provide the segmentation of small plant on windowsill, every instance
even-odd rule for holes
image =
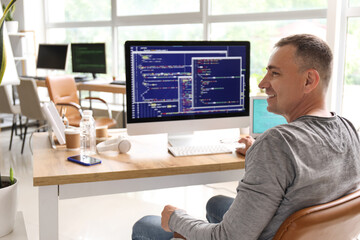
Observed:
[[[18,32],[18,21],[17,21],[14,19],[15,5],[12,5],[9,9],[9,10],[5,16],[5,21],[7,29],[9,33],[14,33]],[[3,4],[2,6],[3,10],[4,13],[7,7]]]
[[[12,5],[9,9],[9,10],[5,16],[5,21],[14,21],[14,18],[13,18],[15,10],[15,5]],[[6,5],[4,4],[2,4],[3,11],[4,13],[6,9]]]

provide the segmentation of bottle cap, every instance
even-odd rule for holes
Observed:
[[[92,116],[93,113],[92,110],[84,110],[83,113],[83,115]]]

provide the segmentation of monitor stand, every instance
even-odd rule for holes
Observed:
[[[198,132],[188,132],[173,134],[168,134],[168,142],[171,146],[176,147],[184,146],[205,145],[209,145],[218,144],[219,142],[219,136],[209,135],[208,133],[207,135],[201,134],[205,131],[202,131]]]
[[[194,138],[194,133],[192,132],[186,132],[188,133],[174,134],[168,134],[168,141],[170,145],[174,147],[183,146],[188,146],[195,145],[196,142]]]

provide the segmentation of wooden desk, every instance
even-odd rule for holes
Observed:
[[[88,81],[90,82],[77,83],[77,86],[78,90],[98,91],[100,92],[119,93],[125,95],[126,93],[126,87],[123,85],[118,85],[100,82],[94,82]]]
[[[78,91],[79,91],[79,98],[81,99],[81,91],[83,90],[91,92],[92,91],[104,92],[113,93],[117,93],[122,94],[123,98],[122,100],[123,102],[122,106],[123,108],[122,120],[123,124],[122,127],[125,127],[125,108],[126,110],[125,101],[126,88],[124,85],[120,85],[110,84],[110,80],[109,82],[99,81],[95,80],[95,81],[84,82],[80,82],[76,83]],[[38,87],[46,87],[46,84],[44,80],[35,80]],[[89,93],[89,96],[91,96],[91,93]],[[90,108],[91,106],[91,101],[90,103]]]
[[[46,85],[45,80],[36,80],[35,78],[35,82],[38,88],[39,87],[46,87]]]
[[[64,199],[109,194],[164,188],[240,180],[245,163],[244,158],[236,153],[185,157],[174,157],[167,152],[167,139],[165,134],[130,137],[132,148],[127,154],[115,155],[97,155],[103,162],[99,165],[86,167],[67,161],[67,157],[80,153],[76,151],[68,151],[62,146],[52,150],[46,133],[35,133],[32,140],[33,152],[33,185],[39,187],[39,211],[40,239],[58,239],[58,201]]]
[[[78,90],[82,90],[95,91],[104,92],[115,93],[126,94],[126,87],[123,85],[118,85],[107,83],[94,81],[94,82],[88,81],[90,82],[80,82],[76,83]],[[46,87],[46,84],[44,80],[35,80],[37,86],[40,87]]]

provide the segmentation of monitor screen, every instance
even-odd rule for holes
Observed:
[[[67,53],[68,45],[66,44],[39,44],[39,47],[37,59],[37,68],[44,69],[65,70]]]
[[[71,43],[72,63],[72,68],[73,72],[84,73],[94,73],[92,74],[101,73],[106,73],[106,60],[105,47],[105,43]]]
[[[136,132],[140,133],[151,132],[154,125],[146,125],[142,123],[160,123],[160,132],[165,132],[193,130],[200,130],[210,128],[228,128],[235,125],[225,126],[231,122],[221,123],[219,119],[232,119],[238,127],[243,127],[244,123],[237,117],[242,117],[248,122],[249,110],[249,80],[250,58],[250,43],[237,41],[127,41],[125,45],[127,102],[127,125],[129,134]],[[207,119],[212,120],[209,125],[204,122],[196,126],[196,120]],[[170,125],[166,123],[174,123],[175,129]],[[133,128],[134,124],[138,124]]]
[[[256,137],[260,135],[266,131],[267,130],[278,125],[287,123],[286,119],[283,116],[268,112],[267,107],[268,105],[267,100],[267,96],[259,96],[255,97],[251,97],[251,112],[250,117],[251,115],[250,134],[251,136]]]

